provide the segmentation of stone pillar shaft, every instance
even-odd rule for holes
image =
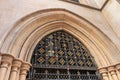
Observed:
[[[113,65],[107,67],[99,68],[99,72],[102,74],[103,80],[120,80],[120,62],[119,64]]]
[[[1,63],[0,72],[0,80],[4,80],[8,67],[8,63],[3,63],[2,65]]]
[[[117,64],[116,67],[116,71],[118,79],[120,80],[120,64]]]
[[[119,80],[120,80],[120,74],[118,70],[116,70],[117,75],[118,79]]]
[[[25,80],[26,79],[27,71],[25,70],[21,70],[20,76],[19,80]]]
[[[115,71],[112,71],[111,73],[112,77],[114,80],[118,80],[117,76]]]
[[[29,69],[31,65],[31,64],[25,62],[25,63],[22,64],[20,74],[19,80],[26,80],[27,71],[29,71]]]
[[[17,67],[12,67],[12,70],[10,75],[10,79],[8,80],[16,80],[17,72]]]
[[[102,74],[103,80],[109,80],[109,78],[108,73],[106,68],[102,68],[98,70],[100,71],[99,72]]]
[[[4,80],[7,72],[8,67],[10,66],[12,62],[14,57],[11,55],[7,54],[3,54],[2,56],[0,68],[0,80]]]
[[[108,71],[109,80],[113,80],[111,75]]]
[[[21,68],[22,61],[18,59],[15,59],[13,62],[11,70],[10,79],[8,80],[16,80],[17,74],[19,70],[20,66]]]
[[[103,76],[103,80],[109,80],[107,73],[103,73],[102,76]]]
[[[109,71],[111,75],[113,80],[118,80],[117,75],[115,69],[115,67],[114,66],[110,66],[109,68],[108,66],[108,71]]]

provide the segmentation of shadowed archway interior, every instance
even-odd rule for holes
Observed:
[[[97,67],[94,60],[89,51],[84,45],[83,43],[79,41],[73,36],[66,32],[62,30],[58,31],[57,31],[50,34],[45,37],[39,42],[34,50],[31,61],[32,65],[31,69],[30,70],[28,75],[27,76],[27,80],[101,80],[101,77],[97,70]]]

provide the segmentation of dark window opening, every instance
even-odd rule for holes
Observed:
[[[33,53],[32,59],[31,60],[32,66],[27,76],[27,80],[101,80],[101,77],[97,70],[97,66],[96,66],[93,58],[90,54],[90,53],[82,43],[77,39],[68,33],[67,33],[64,31],[58,31],[53,33],[52,33],[41,40],[37,45]]]

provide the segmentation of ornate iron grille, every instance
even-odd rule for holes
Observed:
[[[58,32],[51,33],[51,34],[47,36],[39,42],[35,49],[31,60],[32,66],[28,75],[27,76],[27,80],[100,80],[100,76],[96,70],[96,66],[93,60],[93,58],[90,54],[89,52],[83,44],[71,35],[70,34],[65,32],[66,31],[56,31]]]

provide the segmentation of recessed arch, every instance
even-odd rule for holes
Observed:
[[[43,39],[38,42],[36,47],[35,48],[33,52],[32,57],[30,63],[31,61],[32,66],[27,77],[27,79],[38,79],[42,80],[47,78],[48,79],[79,79],[83,79],[84,75],[82,74],[86,74],[87,75],[86,78],[88,77],[87,73],[90,74],[91,77],[89,78],[93,79],[93,78],[91,78],[94,74],[94,79],[96,80],[99,78],[100,79],[97,72],[97,67],[92,56],[91,57],[90,53],[84,45],[83,43],[82,43],[74,36],[68,33],[64,30],[60,30],[49,34],[43,38]],[[46,78],[44,75],[46,72]],[[51,75],[54,74],[56,75]],[[69,78],[68,76],[69,74]],[[65,76],[67,77],[64,77]]]
[[[39,41],[43,38],[45,38],[43,37],[51,33],[59,30],[63,30],[71,34],[72,35],[73,35],[78,39],[84,43],[87,47],[92,48],[90,50],[92,55],[97,57],[94,59],[96,60],[99,66],[101,66],[105,64],[107,64],[107,58],[106,61],[105,61],[104,57],[101,56],[105,56],[100,53],[102,53],[102,49],[101,52],[95,45],[94,40],[92,43],[87,36],[86,36],[81,32],[75,28],[69,25],[62,22],[63,23],[58,23],[52,24],[51,28],[50,25],[46,26],[42,26],[45,28],[43,29],[37,29],[37,31],[30,36],[30,38],[34,38],[34,40],[32,39],[27,39],[29,40],[25,42],[28,42],[26,44],[30,41],[31,44],[29,44],[25,46],[23,46],[27,48],[28,48],[26,52],[24,52],[25,50],[24,49],[26,48],[23,48],[22,52],[20,53],[26,53],[27,55],[26,56],[21,54],[20,57],[21,58],[25,57],[23,58],[27,60],[26,61],[30,62],[31,57],[35,47]],[[34,34],[40,34],[38,35],[34,36],[36,35]],[[101,57],[99,61],[99,59],[100,55]],[[29,49],[28,46],[31,46]],[[95,48],[96,51],[94,51]],[[96,54],[97,53],[99,54]]]
[[[3,53],[10,53],[16,57],[17,57],[25,61],[31,62],[30,61],[30,59],[32,55],[32,51],[33,51],[38,41],[39,41],[46,35],[52,32],[59,30],[64,30],[75,36],[86,45],[86,46],[90,51],[92,55],[93,56],[94,56],[96,62],[99,68],[107,66],[114,62],[116,62],[116,60],[113,60],[113,56],[111,56],[111,53],[119,53],[119,52],[115,46],[108,37],[104,34],[98,29],[88,21],[81,17],[69,11],[62,9],[49,9],[47,10],[39,11],[29,15],[23,18],[14,25],[16,26],[13,27],[8,35],[5,40],[1,49],[2,52],[3,50]],[[106,41],[103,40],[106,39]]]

